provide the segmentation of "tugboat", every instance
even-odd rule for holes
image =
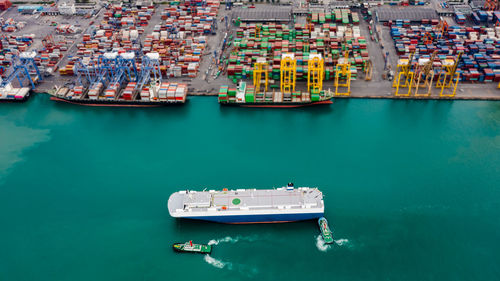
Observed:
[[[172,246],[174,251],[179,252],[202,253],[203,254],[210,254],[212,249],[211,245],[195,244],[192,243],[192,241],[188,241],[190,242],[182,243],[176,243]]]
[[[326,218],[322,217],[318,220],[319,227],[321,231],[321,234],[325,243],[328,244],[330,244],[334,242],[333,236],[331,231],[328,225]]]

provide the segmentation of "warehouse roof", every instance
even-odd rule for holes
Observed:
[[[287,22],[291,20],[291,7],[274,7],[270,6],[265,8],[245,9],[239,8],[234,10],[233,15],[234,20],[239,17],[242,22],[266,22],[270,21],[281,22]]]
[[[375,10],[378,20],[382,22],[392,20],[401,20],[420,21],[423,19],[439,19],[437,12],[433,9],[428,8],[410,7],[403,7],[401,8],[392,7],[388,8],[379,8]]]

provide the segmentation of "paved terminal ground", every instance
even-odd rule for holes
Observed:
[[[76,50],[76,44],[82,41],[82,35],[89,29],[92,24],[98,24],[103,18],[103,9],[100,3],[96,5],[94,15],[89,18],[81,16],[62,16],[20,15],[15,7],[0,14],[4,19],[11,18],[17,21],[23,21],[27,23],[24,28],[13,33],[8,33],[13,35],[36,34],[36,39],[28,50],[36,50],[42,48],[42,38],[48,35],[53,35],[55,41],[66,40],[73,40],[74,44],[65,53],[58,66],[65,66],[69,56],[73,55]],[[234,85],[225,74],[216,75],[218,70],[214,63],[213,55],[215,50],[219,54],[225,36],[235,35],[237,27],[232,24],[233,19],[238,15],[254,15],[253,8],[245,7],[235,7],[231,10],[224,10],[225,5],[221,4],[217,18],[217,35],[208,35],[207,39],[208,43],[202,57],[197,77],[167,78],[171,82],[180,82],[188,84],[189,95],[216,95],[221,85]],[[392,81],[384,80],[387,71],[384,67],[384,54],[389,53],[388,63],[394,70],[398,60],[389,28],[379,23],[372,25],[379,31],[374,35],[379,38],[378,42],[370,40],[370,36],[368,28],[369,23],[363,19],[359,9],[353,8],[360,16],[361,35],[366,38],[370,58],[373,63],[373,77],[371,81],[365,81],[359,78],[351,83],[351,94],[348,98],[385,98],[406,99],[402,97],[395,97]],[[481,99],[500,100],[500,92],[497,88],[497,83],[459,83],[455,99]],[[58,71],[54,71],[53,76],[47,77],[36,88],[36,92],[47,92],[64,85],[74,83],[75,76],[60,76]],[[289,6],[280,6],[268,4],[254,4],[255,11],[265,9],[278,16],[283,18],[283,9],[305,9],[300,1],[295,1]],[[56,34],[56,27],[52,25],[53,21],[59,24],[70,24],[81,28],[82,32],[75,34]],[[141,36],[142,40],[152,32],[154,26],[161,23],[160,12],[163,8],[161,3]],[[324,81],[323,86],[324,90],[333,89],[333,80]],[[439,89],[433,89],[432,95],[423,99],[434,99],[439,98]],[[306,82],[300,81],[297,85],[297,89],[302,90],[306,88]],[[230,48],[226,48],[224,55],[229,58]],[[226,15],[229,21],[228,30],[224,21]],[[453,18],[445,18],[449,22],[454,25]],[[305,21],[305,18],[298,17],[297,22]],[[387,6],[383,9],[397,9]]]

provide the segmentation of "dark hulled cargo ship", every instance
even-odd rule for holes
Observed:
[[[157,107],[164,106],[181,105],[185,104],[187,95],[187,87],[185,84],[169,83],[162,83],[157,87],[148,87],[144,88],[140,91],[134,91],[135,83],[131,82],[123,89],[109,87],[105,92],[97,83],[95,87],[90,88],[85,94],[82,87],[77,86],[72,89],[64,87],[60,88],[52,95],[51,100],[89,106],[129,107]]]

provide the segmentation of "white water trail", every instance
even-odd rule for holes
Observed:
[[[223,261],[212,257],[208,254],[204,256],[204,258],[205,262],[217,268],[223,269],[222,268],[226,267],[229,269],[233,268],[232,267],[232,263]]]
[[[321,234],[316,237],[316,245],[317,249],[323,252],[324,252],[328,251],[331,247],[331,246],[325,243],[321,235]]]
[[[227,236],[223,238],[210,240],[208,243],[208,245],[218,245],[221,243],[229,243],[233,244],[238,242],[241,241],[253,242],[257,240],[257,237],[255,236],[236,236],[235,238],[228,236]]]
[[[208,254],[204,256],[204,258],[205,262],[219,269],[223,269],[231,271],[236,271],[250,278],[254,277],[259,271],[258,268],[249,265],[236,263],[233,264],[232,262],[220,260],[213,257]]]
[[[346,246],[350,247],[351,245],[350,246],[350,241],[347,239],[342,239],[344,238],[340,239],[334,240],[337,245],[342,246]]]
[[[208,245],[219,245],[219,243],[228,243],[230,242],[234,244],[235,243],[239,241],[239,239],[238,237],[234,238],[233,238],[229,236],[223,238],[210,240],[208,243]]]

